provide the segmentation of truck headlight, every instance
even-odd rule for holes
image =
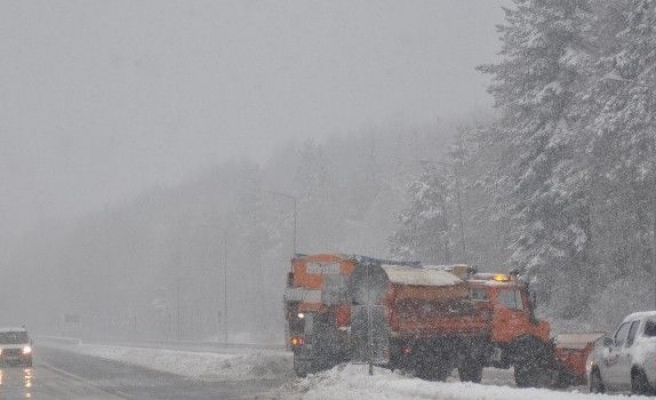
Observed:
[[[27,345],[25,346],[24,346],[22,351],[24,355],[30,354],[32,351],[32,350],[31,346]]]

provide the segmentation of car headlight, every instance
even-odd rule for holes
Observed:
[[[23,347],[23,351],[22,351],[24,355],[29,354],[33,351],[32,350],[31,346],[27,345]]]

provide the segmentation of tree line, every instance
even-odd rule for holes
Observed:
[[[511,8],[505,9],[505,23],[498,27],[501,42],[500,61],[477,68],[492,78],[489,89],[500,115],[491,123],[462,130],[446,165],[427,164],[422,176],[411,187],[412,205],[399,215],[400,227],[391,239],[395,255],[416,255],[438,261],[453,258],[464,230],[468,259],[485,264],[490,261],[518,269],[542,298],[543,310],[555,318],[607,326],[629,310],[652,309],[656,306],[656,155],[655,103],[656,68],[656,2],[647,0],[592,1],[586,0],[514,0]],[[465,208],[464,220],[455,219],[457,194]],[[433,231],[436,239],[424,244],[425,230]]]

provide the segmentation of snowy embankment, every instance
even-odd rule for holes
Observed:
[[[66,345],[50,342],[44,345],[53,345],[61,349],[104,359],[117,361],[140,366],[156,370],[208,381],[219,381],[224,380],[237,381],[242,380],[293,377],[291,352],[272,350],[249,350],[245,349],[241,352],[221,352],[217,350],[203,352],[121,346],[77,343],[73,345]]]
[[[521,389],[503,385],[510,384],[512,374],[504,370],[486,370],[483,381],[488,384],[461,383],[451,376],[448,382],[429,382],[381,368],[374,368],[374,376],[369,376],[367,365],[342,364],[332,369],[301,379],[293,377],[291,354],[285,351],[248,349],[238,352],[223,352],[216,350],[205,352],[90,344],[69,344],[56,347],[88,355],[132,364],[202,380],[217,381],[234,381],[258,379],[281,379],[289,381],[263,398],[303,400],[365,399],[404,400],[426,399],[445,400],[602,400],[627,398],[623,395],[604,395],[584,393],[577,390],[569,391],[555,391],[543,389]]]
[[[298,393],[290,398],[307,400],[334,399],[346,400],[357,399],[409,400],[418,399],[453,400],[579,400],[623,399],[629,397],[624,395],[607,395],[583,393],[578,391],[556,391],[544,389],[523,389],[504,386],[454,382],[430,382],[406,376],[402,374],[379,368],[375,368],[373,377],[368,375],[368,369],[366,365],[341,365],[331,370],[289,383],[280,389],[290,393]]]

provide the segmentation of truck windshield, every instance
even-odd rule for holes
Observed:
[[[28,337],[26,332],[0,332],[0,344],[21,344],[28,343]]]

